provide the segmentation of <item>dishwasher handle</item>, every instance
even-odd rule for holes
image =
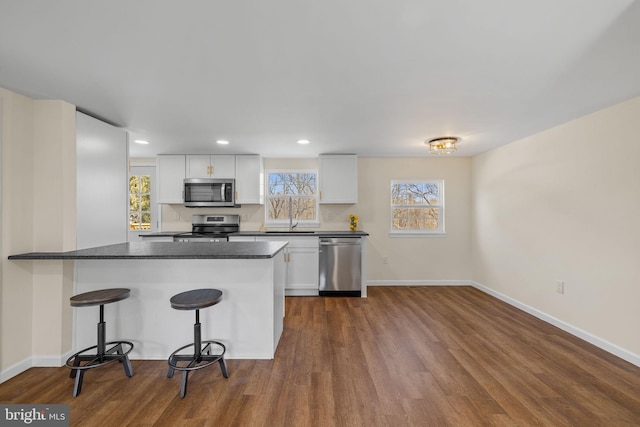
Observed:
[[[360,245],[360,243],[354,243],[344,242],[336,243],[324,242],[320,242],[320,245],[325,246],[329,246],[348,245]]]
[[[356,240],[354,241],[337,241],[339,242],[333,241],[324,241],[320,240],[320,246],[360,246],[361,242],[357,239],[349,239],[352,240]]]

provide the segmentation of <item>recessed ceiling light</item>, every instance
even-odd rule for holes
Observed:
[[[216,143],[220,145],[228,145],[229,143],[229,141],[225,140],[217,140]]]
[[[302,139],[297,141],[298,144],[305,145],[310,143],[310,141],[305,139]]]
[[[138,139],[134,140],[135,143],[144,145],[148,145],[149,143],[149,141],[145,140]]]

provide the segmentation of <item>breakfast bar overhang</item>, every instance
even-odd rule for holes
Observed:
[[[283,250],[287,242],[232,242],[183,244],[170,242],[132,242],[61,253],[39,252],[10,256],[11,260],[74,260],[74,294],[108,288],[131,288],[131,297],[104,310],[107,324],[107,341],[118,337],[133,342],[135,347],[129,357],[136,359],[166,359],[173,350],[189,342],[193,338],[187,333],[193,325],[192,315],[171,309],[169,299],[175,294],[192,289],[215,288],[223,291],[223,299],[214,310],[205,310],[201,314],[203,336],[223,342],[227,348],[227,359],[273,359],[283,328],[284,306],[284,290],[286,274]],[[99,313],[93,310],[73,310],[73,350],[95,345],[96,325]]]

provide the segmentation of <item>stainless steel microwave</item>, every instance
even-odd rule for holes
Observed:
[[[235,206],[235,179],[189,178],[184,180],[184,193],[183,191],[184,206],[189,207],[231,207]]]

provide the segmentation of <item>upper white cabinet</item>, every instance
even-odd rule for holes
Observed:
[[[235,162],[236,196],[236,204],[264,204],[264,169],[262,156],[257,155],[235,155]]]
[[[186,155],[186,178],[235,178],[235,155]]]
[[[358,186],[357,155],[320,155],[319,160],[320,204],[355,204],[358,200]]]
[[[156,160],[157,190],[157,203],[172,204],[179,204],[183,203],[183,182],[185,178],[185,155],[159,155]]]

